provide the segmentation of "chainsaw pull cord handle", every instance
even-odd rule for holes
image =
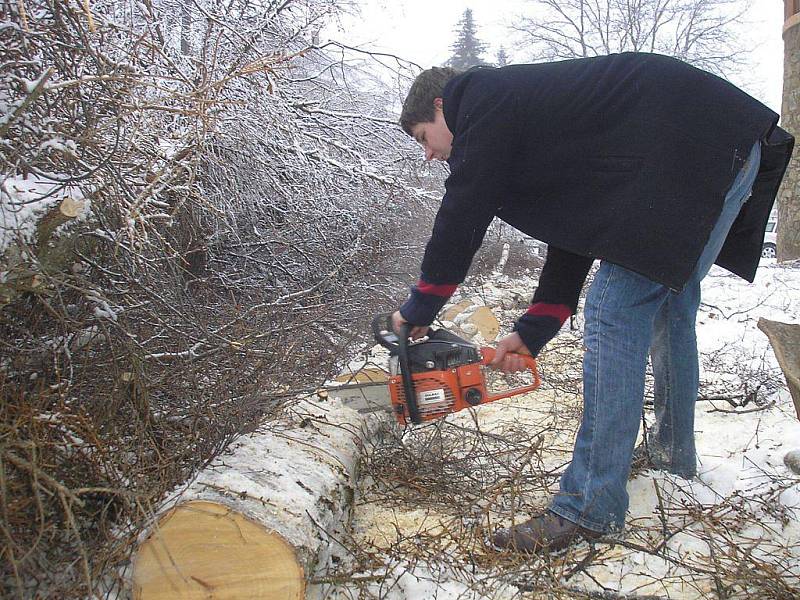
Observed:
[[[398,335],[398,357],[403,386],[404,393],[410,419],[413,424],[420,424],[422,420],[419,412],[409,359],[408,350],[409,338],[412,326],[408,323],[402,323],[400,327],[400,331]]]
[[[541,383],[540,377],[538,373],[537,363],[535,359],[532,355],[525,353],[508,353],[508,355],[517,355],[522,358],[527,368],[533,375],[533,382],[529,385],[513,388],[497,394],[489,394],[486,402],[489,402],[533,391],[539,387]],[[482,355],[481,366],[488,366],[494,358],[496,354],[496,349],[489,347],[483,347],[479,349]]]

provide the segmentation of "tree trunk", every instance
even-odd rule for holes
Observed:
[[[495,274],[502,275],[504,269],[509,257],[510,251],[510,244],[506,242],[503,246],[500,259],[494,270]]]
[[[304,599],[306,580],[319,568],[329,564],[336,537],[349,526],[359,457],[364,440],[386,421],[378,417],[358,414],[336,402],[302,402],[283,418],[239,440],[227,454],[199,473],[196,479],[159,511],[157,522],[136,551],[133,574],[135,599],[214,598]]]
[[[778,205],[776,257],[779,262],[800,259],[800,195],[797,190],[800,183],[800,153],[796,148],[787,169],[778,197]],[[800,82],[800,24],[796,21],[787,21],[787,27],[784,32],[784,85],[781,126],[796,137],[800,134],[800,97],[796,91]]]
[[[184,0],[181,4],[181,20],[180,37],[181,51],[182,55],[187,56],[191,54],[191,38],[192,18],[191,11],[188,0]]]

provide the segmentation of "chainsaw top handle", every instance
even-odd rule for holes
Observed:
[[[373,319],[372,324],[372,329],[373,335],[377,343],[395,353],[399,350],[399,340],[397,334],[394,332],[391,318],[393,313],[377,314]],[[410,333],[410,325],[404,324],[407,330],[401,333]]]
[[[374,316],[372,324],[373,333],[377,342],[390,350],[391,354],[397,354],[406,402],[411,422],[415,424],[420,424],[422,420],[419,410],[414,386],[408,352],[408,341],[411,331],[412,325],[405,322],[401,324],[399,335],[394,332],[391,313]]]
[[[533,381],[531,384],[503,391],[497,394],[489,394],[486,401],[489,402],[533,391],[539,387],[541,382],[538,372],[536,360],[532,355],[525,353],[507,353],[510,354],[516,354],[522,358],[527,368],[531,373],[533,377]],[[496,354],[496,349],[489,347],[481,347],[480,350],[482,357],[481,365],[486,366],[493,360]]]

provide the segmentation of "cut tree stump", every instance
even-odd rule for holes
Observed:
[[[759,318],[757,325],[759,329],[767,335],[776,357],[784,375],[793,400],[798,419],[800,419],[800,324],[790,324]]]
[[[304,572],[291,546],[277,533],[265,530],[261,524],[218,502],[197,501],[184,503],[161,519],[158,529],[140,550],[136,568],[137,597],[162,599],[183,598],[272,598],[302,599],[304,595]]]
[[[65,196],[57,206],[55,205],[38,218],[35,225],[35,245],[11,244],[4,252],[0,252],[0,270],[4,275],[0,280],[0,308],[14,301],[24,293],[33,292],[43,293],[42,286],[42,273],[50,274],[61,272],[74,262],[75,242],[71,233],[56,235],[58,228],[80,216],[88,208],[88,201]]]
[[[317,570],[329,567],[337,536],[349,528],[359,458],[365,440],[386,422],[378,417],[361,415],[337,402],[302,402],[278,421],[268,423],[269,429],[248,435],[235,443],[227,453],[201,472],[187,488],[177,493],[157,514],[154,525],[136,551],[133,563],[134,597],[141,600],[162,599],[304,599],[306,582]]]

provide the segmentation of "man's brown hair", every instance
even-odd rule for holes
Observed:
[[[413,83],[403,104],[400,120],[400,124],[404,131],[410,135],[412,127],[419,123],[434,122],[435,113],[434,100],[441,97],[445,86],[450,79],[460,72],[450,67],[433,67],[420,73]]]

